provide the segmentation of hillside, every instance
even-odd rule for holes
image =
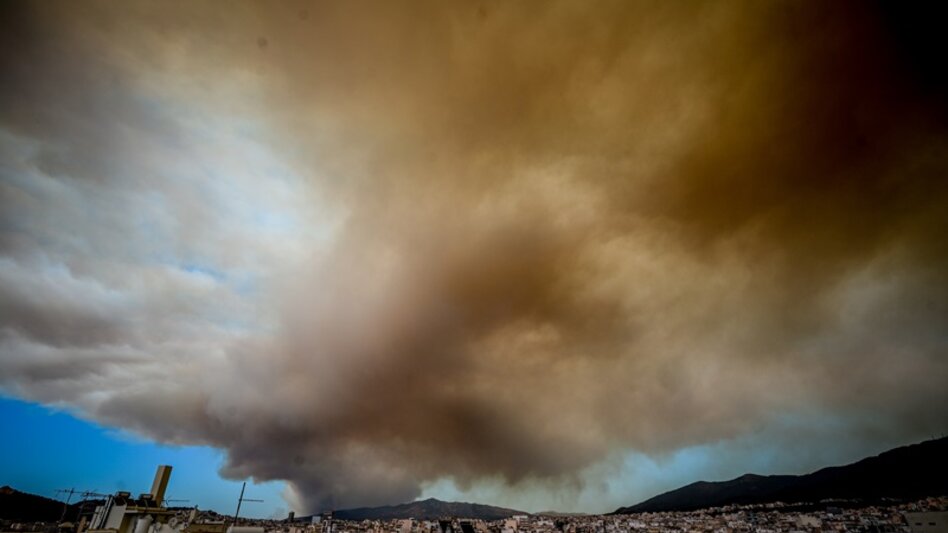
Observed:
[[[60,501],[33,494],[18,491],[8,486],[3,486],[0,490],[0,519],[7,520],[29,522],[58,522],[64,515],[64,503]],[[66,520],[74,520],[78,512],[78,504],[72,504],[65,508],[65,514]]]
[[[766,476],[747,474],[728,481],[718,482],[700,481],[654,497],[635,505],[615,510],[617,514],[644,512],[683,511],[733,504],[747,504],[776,502],[817,502],[824,499],[855,499],[871,502],[886,499],[906,500],[948,494],[948,463],[944,460],[948,452],[948,437],[894,449],[849,465],[825,468],[806,475],[776,475]]]
[[[422,519],[435,519],[443,517],[453,517],[492,520],[497,520],[520,514],[529,514],[520,511],[480,504],[457,502],[446,502],[431,498],[425,500],[390,506],[374,507],[366,507],[334,511],[334,518],[357,521],[366,519],[377,520],[409,518]]]

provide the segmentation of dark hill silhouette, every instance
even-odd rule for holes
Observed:
[[[479,504],[460,502],[446,502],[431,498],[424,500],[389,506],[356,508],[343,510],[338,510],[333,513],[334,518],[339,519],[356,521],[365,520],[382,520],[412,518],[423,520],[431,520],[446,517],[452,517],[491,520],[497,520],[507,518],[515,515],[528,513],[510,509]]]
[[[891,450],[846,466],[828,467],[806,475],[776,475],[766,476],[747,474],[729,481],[717,482],[700,481],[654,497],[635,505],[618,509],[615,514],[645,512],[686,511],[732,504],[748,504],[782,502],[818,502],[825,499],[857,499],[870,503],[886,499],[909,500],[948,494],[948,438],[941,438]]]
[[[8,486],[3,486],[0,490],[0,519],[25,522],[59,522],[64,516],[67,521],[74,521],[80,509],[81,502],[72,504],[64,507],[64,502],[16,490]]]

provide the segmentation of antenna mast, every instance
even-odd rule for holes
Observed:
[[[246,486],[246,481],[243,481],[242,487],[236,511],[234,516],[233,525],[235,528],[238,524],[238,519],[241,506],[242,502],[262,502],[265,500],[257,499],[244,498],[244,494]]]

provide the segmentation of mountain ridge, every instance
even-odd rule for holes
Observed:
[[[355,521],[368,520],[384,520],[413,518],[421,520],[430,520],[445,517],[452,517],[488,520],[497,520],[528,513],[512,509],[475,503],[463,502],[448,502],[433,498],[387,506],[354,508],[334,511],[333,518]]]
[[[943,458],[948,454],[948,436],[892,449],[846,465],[826,467],[804,475],[763,475],[748,473],[730,480],[714,482],[698,481],[658,495],[631,506],[619,508],[611,514],[625,514],[642,512],[687,511],[733,504],[750,504],[782,502],[816,502],[829,498],[879,501],[889,498],[901,500],[948,494],[948,469]]]
[[[16,521],[57,522],[61,519],[74,520],[82,506],[83,502],[67,504],[61,501],[30,493],[17,490],[9,486],[5,485],[0,488],[0,519]]]

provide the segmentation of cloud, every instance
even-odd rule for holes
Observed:
[[[0,261],[0,387],[18,396],[71,407],[88,417],[166,442],[209,444],[227,451],[224,476],[288,480],[288,502],[299,511],[408,501],[434,486],[500,497],[524,490],[533,506],[601,495],[610,507],[628,503],[623,488],[648,468],[609,470],[626,456],[662,457],[697,447],[741,458],[749,442],[789,454],[774,466],[813,467],[801,443],[836,436],[837,457],[922,438],[944,429],[946,363],[946,185],[944,85],[927,37],[907,38],[905,26],[928,13],[885,13],[863,4],[803,5],[788,3],[703,6],[616,2],[590,8],[567,3],[397,6],[356,2],[270,5],[89,4],[80,12],[65,4],[8,4],[2,51]],[[840,421],[812,433],[784,431],[785,421],[827,418]]]

